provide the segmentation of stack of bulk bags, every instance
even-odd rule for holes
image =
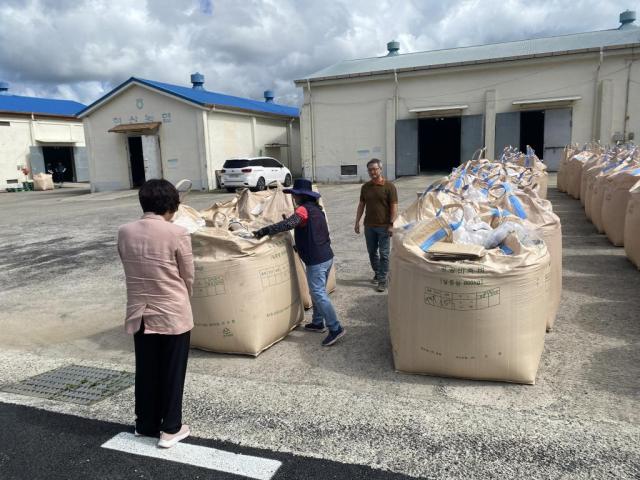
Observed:
[[[533,384],[544,344],[549,286],[550,257],[543,241],[526,242],[514,233],[508,234],[498,248],[486,248],[452,243],[453,234],[462,224],[447,205],[436,217],[398,226],[393,237],[389,294],[389,321],[395,369],[402,372]],[[474,255],[459,256],[461,249],[470,248]],[[429,253],[437,246],[441,254],[438,258]]]
[[[630,261],[640,269],[640,180],[629,190],[629,197],[626,210],[624,234],[624,244],[625,252]]]
[[[602,205],[602,225],[605,233],[612,244],[616,246],[620,246],[624,245],[625,237],[625,217],[627,210],[627,206],[630,196],[630,190],[640,179],[640,169],[637,165],[633,165],[628,168],[611,175],[607,184]]]
[[[394,230],[389,293],[389,317],[395,368],[402,372],[526,383],[534,383],[544,341],[545,330],[553,325],[562,290],[562,243],[560,222],[548,201],[539,197],[540,185],[532,180],[532,168],[512,163],[507,159],[520,154],[509,149],[499,163],[482,159],[466,162],[454,170],[449,177],[438,180],[420,194],[414,203],[397,217]]]
[[[256,355],[283,338],[304,319],[291,235],[287,233],[256,240],[250,232],[265,224],[279,221],[282,215],[294,212],[291,197],[279,189],[267,196],[251,199],[241,197],[252,193],[246,191],[238,198],[228,202],[217,204],[201,213],[182,205],[174,221],[185,226],[190,222],[196,225],[191,231],[195,270],[194,292],[191,301],[195,325],[191,335],[191,346],[215,352]]]

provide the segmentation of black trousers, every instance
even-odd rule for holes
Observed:
[[[135,357],[136,361],[135,388],[135,400],[136,430],[143,435],[158,436],[160,431],[171,434],[178,432],[182,426],[182,403],[184,386],[190,342],[190,332],[177,335],[144,334],[144,318],[140,330],[134,334]]]

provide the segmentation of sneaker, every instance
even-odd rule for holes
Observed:
[[[328,335],[322,342],[322,346],[330,346],[332,345],[340,338],[345,335],[345,329],[341,326],[340,329],[334,332],[330,331]]]
[[[134,429],[134,436],[137,437],[153,437],[157,438],[159,437],[159,433],[152,434],[142,433],[141,433]]]
[[[180,441],[186,438],[190,435],[190,430],[188,425],[182,425],[181,429],[177,432],[173,434],[169,434],[162,431],[157,445],[161,448],[171,448]]]
[[[377,290],[379,292],[385,292],[385,291],[387,288],[387,283],[384,281],[382,281],[378,283]]]
[[[322,333],[326,331],[326,327],[323,325],[319,325],[312,323],[308,323],[304,325],[304,330],[318,333]]]
[[[377,276],[375,276],[369,281],[374,285],[379,283],[379,281]]]

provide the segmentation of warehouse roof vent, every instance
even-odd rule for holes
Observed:
[[[0,95],[8,95],[9,85],[7,82],[1,81],[0,82]]]
[[[193,86],[191,87],[195,90],[204,90],[204,75],[201,74],[197,72],[190,76],[191,82]]]
[[[400,48],[400,43],[394,40],[392,41],[387,43],[387,46],[388,52],[387,56],[397,56]]]
[[[265,90],[263,94],[266,103],[273,103],[275,96],[274,98],[274,94],[272,90]]]
[[[638,28],[634,23],[636,19],[636,11],[626,10],[620,14],[619,19],[621,24],[619,28],[621,30],[627,29]]]

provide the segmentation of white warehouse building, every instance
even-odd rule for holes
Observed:
[[[59,180],[70,182],[81,182],[89,180],[89,175],[82,122],[76,118],[75,114],[86,106],[82,104],[69,100],[22,96],[10,94],[8,82],[0,82],[0,189],[14,187],[29,179],[28,169],[33,174],[51,171],[60,172]]]
[[[265,90],[265,101],[252,100],[204,90],[204,75],[191,74],[192,88],[132,77],[80,112],[78,116],[83,119],[88,148],[91,188],[94,192],[135,188],[150,178],[164,178],[174,183],[184,178],[191,179],[196,190],[212,190],[220,186],[216,175],[227,158],[266,156],[276,158],[291,170],[294,175],[301,173],[299,133],[299,109],[273,103],[273,93]]]
[[[301,116],[302,162],[305,176],[318,181],[361,181],[367,179],[366,162],[372,158],[382,159],[388,179],[428,171],[446,171],[470,158],[478,148],[486,147],[486,158],[498,157],[505,146],[533,147],[551,171],[556,170],[564,145],[571,143],[584,143],[595,139],[605,144],[633,140],[640,128],[640,29],[635,23],[635,12],[627,11],[620,15],[620,26],[615,29],[460,48],[400,54],[398,42],[389,42],[387,56],[343,61],[294,82],[305,91]]]

